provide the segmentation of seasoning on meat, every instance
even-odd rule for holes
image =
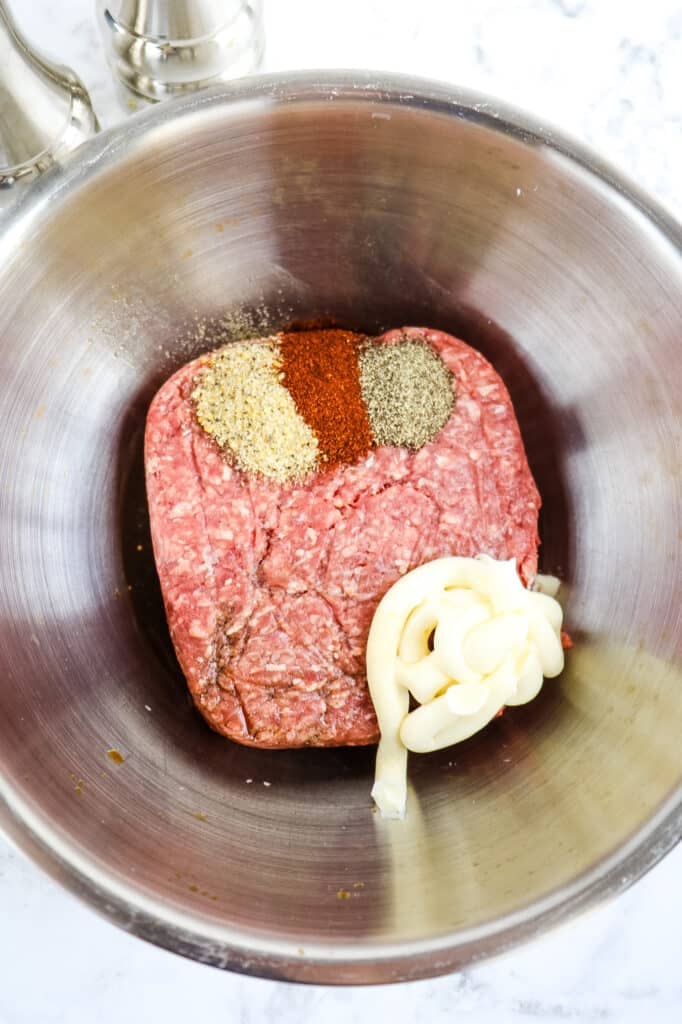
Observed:
[[[367,341],[360,352],[361,336],[349,331],[330,330],[280,334],[275,337],[230,344],[203,360],[192,394],[198,422],[241,470],[280,482],[300,480],[317,468],[356,463],[374,444],[404,446],[415,450],[429,442],[448,419],[454,403],[452,376],[438,355],[422,341],[404,340],[385,347]]]
[[[361,336],[348,331],[327,329],[320,331],[305,331],[280,335],[280,348],[282,355],[283,382],[292,396],[298,410],[317,436],[325,465],[332,466],[343,462],[353,463],[366,454],[372,445],[372,437],[367,410],[361,393],[357,351]]]
[[[256,344],[247,342],[230,344],[219,351],[200,369],[192,396],[195,403],[197,421],[222,449],[231,452],[239,468],[280,482],[303,477],[315,469],[319,459],[319,446],[314,432],[297,411],[291,393],[281,384],[282,364],[277,345],[266,340]]]
[[[500,560],[515,558],[521,579],[527,586],[536,575],[539,496],[529,469],[513,407],[503,382],[481,354],[446,333],[409,327],[374,340],[379,349],[409,343],[432,348],[457,383],[457,401],[438,435],[416,452],[406,447],[379,446],[353,464],[340,465],[288,483],[240,472],[198,422],[192,396],[207,360],[196,360],[180,369],[158,392],[148,412],[145,440],[145,467],[153,547],[172,640],[195,703],[213,729],[243,744],[272,748],[369,744],[378,740],[377,720],[367,686],[365,654],[370,624],[382,596],[404,574],[423,563],[444,556],[485,554]]]
[[[403,340],[390,345],[366,345],[360,355],[360,378],[363,397],[369,413],[373,438],[376,444],[403,446],[416,450],[433,439],[450,417],[454,402],[452,375],[435,352],[420,340]]]

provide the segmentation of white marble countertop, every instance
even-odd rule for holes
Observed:
[[[376,989],[306,988],[224,974],[155,949],[112,927],[51,882],[0,838],[0,1024],[116,1024],[162,1020],[166,1024],[183,1024],[187,1019],[249,1022],[319,1020],[355,1024],[381,1012],[398,1024],[420,1018],[436,1024],[453,1019],[478,1023],[609,1019],[625,1024],[651,1019],[664,1024],[682,1019],[682,849],[678,848],[637,885],[614,902],[509,955],[444,979]],[[344,0],[343,4],[310,0],[269,0],[267,7],[267,69],[325,66],[369,67],[429,75],[495,93],[555,123],[594,146],[679,215],[682,210],[682,8],[678,0],[495,0]],[[17,19],[35,43],[73,67],[85,80],[104,126],[122,117],[97,38],[92,0],[12,0]]]

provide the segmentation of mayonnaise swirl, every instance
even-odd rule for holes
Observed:
[[[428,752],[455,744],[478,732],[506,705],[524,704],[536,697],[544,678],[558,676],[565,664],[561,639],[562,609],[553,596],[525,589],[518,575],[514,559],[500,562],[481,554],[475,558],[450,557],[428,562],[402,577],[387,591],[374,614],[367,645],[367,678],[381,733],[372,796],[384,817],[405,817],[407,751]],[[420,706],[409,713],[410,693]],[[537,578],[543,590],[544,578]],[[547,590],[554,585],[547,579]]]

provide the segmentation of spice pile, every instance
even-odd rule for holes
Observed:
[[[367,453],[372,445],[372,433],[367,409],[361,392],[358,359],[358,336],[351,332],[330,329],[322,332],[309,331],[283,334],[280,339],[282,358],[283,382],[291,395],[297,408],[316,435],[327,464],[352,463]]]
[[[359,356],[361,390],[371,423],[374,442],[378,445],[388,445],[418,449],[430,442],[447,421],[453,408],[453,394],[451,374],[433,350],[424,344],[413,341],[405,341],[390,345],[366,345]]]
[[[315,469],[319,460],[319,446],[314,432],[297,410],[293,397],[281,381],[281,357],[275,344],[266,340],[257,343],[243,342],[230,344],[215,354],[200,375],[192,396],[196,405],[197,420],[204,430],[224,449],[231,451],[238,466],[246,472],[257,473],[281,482],[303,476]]]
[[[356,462],[375,445],[388,445],[418,449],[431,441],[447,421],[454,405],[453,376],[429,345],[409,339],[382,346],[352,332],[332,329],[281,334],[270,338],[232,343],[210,355],[196,377],[192,394],[198,423],[234,461],[241,470],[281,482],[300,480],[317,469]]]

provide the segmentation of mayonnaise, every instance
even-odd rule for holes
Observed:
[[[407,752],[429,752],[460,742],[484,727],[506,705],[524,704],[537,696],[544,678],[557,676],[563,669],[564,660],[561,639],[562,609],[548,591],[556,589],[551,577],[538,577],[539,590],[527,590],[520,581],[514,559],[500,562],[481,554],[475,558],[450,557],[429,562],[406,574],[383,596],[372,621],[367,646],[367,678],[381,733],[372,795],[383,817],[404,818],[407,788]],[[409,713],[410,693],[420,706]]]

